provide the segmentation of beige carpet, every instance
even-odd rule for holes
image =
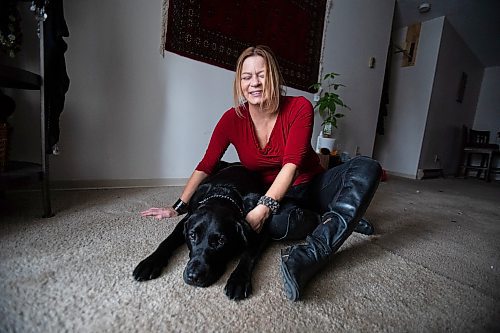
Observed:
[[[140,283],[133,280],[132,271],[136,264],[153,250],[172,231],[176,221],[159,221],[139,217],[138,212],[146,208],[172,202],[179,196],[180,187],[79,191],[53,191],[53,202],[57,215],[49,219],[37,218],[41,213],[39,194],[34,192],[9,193],[1,206],[0,221],[0,332],[274,332],[359,332],[491,332],[500,330],[500,184],[474,180],[441,179],[418,181],[393,178],[381,184],[367,216],[377,226],[377,236],[353,235],[322,273],[311,284],[303,300],[294,304],[284,297],[279,269],[279,250],[287,243],[275,243],[265,253],[254,274],[254,293],[250,299],[236,303],[226,298],[222,290],[229,273],[209,289],[187,286],[181,278],[188,252],[184,247],[175,255],[161,277],[153,281]]]

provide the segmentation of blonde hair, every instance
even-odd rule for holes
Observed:
[[[263,94],[264,98],[260,106],[261,108],[271,113],[277,112],[279,108],[281,96],[285,95],[284,85],[284,81],[282,76],[275,56],[269,47],[262,45],[256,45],[258,46],[246,48],[240,55],[237,62],[233,90],[234,105],[237,113],[240,117],[242,116],[241,109],[245,107],[245,100],[243,92],[241,88],[241,79],[243,63],[248,58],[254,56],[261,56],[264,60],[266,69],[265,76],[265,81]]]

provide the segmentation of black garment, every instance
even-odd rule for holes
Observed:
[[[273,215],[268,223],[268,228],[272,238],[276,240],[297,240],[304,239],[317,227],[321,220],[321,215],[331,210],[331,209],[336,202],[343,187],[348,180],[345,179],[346,173],[353,165],[370,166],[379,164],[375,161],[367,157],[359,156],[328,170],[316,176],[311,182],[291,187],[280,203],[280,208],[277,214]],[[372,228],[371,225],[364,220],[364,225],[354,226],[357,232],[366,233],[370,234],[366,230]],[[380,175],[377,173],[365,177],[373,178],[372,182],[379,182]]]
[[[66,67],[64,55],[67,49],[67,45],[62,37],[69,37],[68,28],[64,18],[63,4],[63,0],[50,0],[46,7],[47,18],[44,23],[45,72],[44,83],[45,87],[46,109],[46,126],[48,138],[46,146],[46,152],[51,154],[53,146],[59,141],[60,130],[59,123],[59,119],[64,107],[65,95],[69,87],[69,78],[66,71]]]
[[[356,228],[369,205],[379,183],[381,174],[381,168],[377,161],[363,157],[357,157],[340,166],[329,170],[315,179],[311,185],[311,193],[314,199],[318,204],[318,208],[322,215],[321,223],[315,229],[306,239],[306,243],[292,246],[282,251],[281,256],[281,269],[286,297],[294,301],[300,299],[304,288],[313,276],[327,264],[329,258],[341,247],[344,242]]]
[[[303,239],[315,229],[320,222],[320,217],[319,213],[312,210],[307,198],[310,188],[310,183],[293,186],[288,190],[285,196],[281,201],[278,213],[272,216],[268,223],[268,227],[271,237],[275,240],[296,240]]]

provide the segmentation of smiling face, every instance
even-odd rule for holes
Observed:
[[[271,113],[278,112],[280,104],[281,96],[285,96],[284,82],[275,56],[269,47],[262,45],[258,45],[254,47],[249,47],[242,52],[239,57],[236,66],[236,71],[233,86],[233,92],[234,106],[237,114],[243,118],[242,110],[249,107],[254,109],[257,105],[259,110]]]
[[[242,66],[242,71],[240,79],[241,89],[245,98],[250,105],[259,106],[265,101],[265,96],[264,92],[266,76],[266,67],[265,60],[260,56],[252,56],[245,59]]]

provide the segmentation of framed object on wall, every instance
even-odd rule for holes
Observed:
[[[406,36],[404,57],[403,58],[402,67],[413,66],[415,65],[418,45],[420,34],[421,27],[421,23],[416,23],[408,27]]]

